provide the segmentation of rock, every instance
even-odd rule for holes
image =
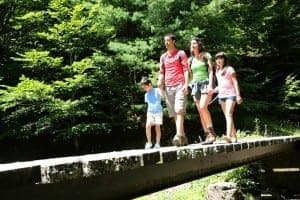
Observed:
[[[231,182],[217,182],[219,183],[210,184],[208,187],[206,198],[206,200],[242,200],[244,199],[242,193],[239,189],[235,183]]]

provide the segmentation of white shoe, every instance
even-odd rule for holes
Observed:
[[[152,143],[150,142],[151,143],[146,142],[145,147],[145,149],[149,149],[152,148]]]
[[[160,148],[160,144],[156,143],[153,148]]]

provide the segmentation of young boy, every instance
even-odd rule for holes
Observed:
[[[156,138],[156,142],[154,146],[154,148],[160,148],[161,131],[160,127],[163,123],[163,117],[161,99],[163,96],[163,90],[160,88],[154,88],[152,85],[151,80],[144,76],[140,82],[142,88],[146,91],[145,96],[145,101],[148,105],[147,112],[146,131],[146,135],[147,141],[145,145],[145,149],[148,149],[152,148],[151,133],[151,127],[155,125]]]

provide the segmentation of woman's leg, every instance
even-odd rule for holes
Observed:
[[[200,100],[199,100],[194,97],[194,102],[196,106],[197,110],[199,114],[199,118],[202,128],[205,134],[206,133],[207,133],[208,130],[203,119],[203,116],[201,116],[200,105]]]
[[[212,122],[211,115],[208,109],[209,102],[212,96],[207,94],[201,94],[201,97],[199,103],[199,109],[201,114],[200,114],[203,121],[204,126],[207,133],[207,135],[204,144],[211,144],[215,141],[216,137]]]
[[[209,128],[213,127],[210,111],[208,109],[208,105],[211,98],[211,95],[203,94],[202,93],[199,103],[199,108],[204,124],[206,131]]]

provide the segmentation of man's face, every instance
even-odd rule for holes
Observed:
[[[173,40],[168,36],[167,35],[164,39],[164,43],[166,48],[169,49],[170,48],[174,48],[175,46],[175,40]]]

